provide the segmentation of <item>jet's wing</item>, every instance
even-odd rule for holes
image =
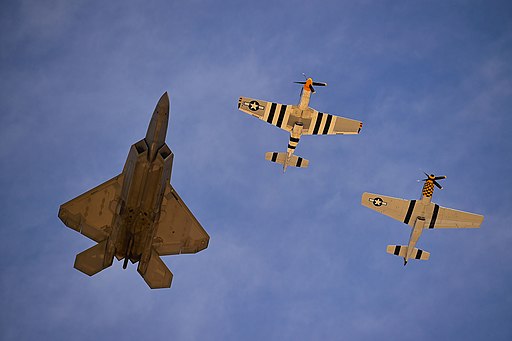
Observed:
[[[313,109],[311,115],[311,119],[304,119],[303,134],[306,135],[330,135],[341,134],[339,135],[348,134],[359,134],[362,127],[363,123],[359,121],[325,113],[319,112]]]
[[[426,213],[426,217],[425,228],[479,228],[482,222],[484,217],[481,215],[457,210],[443,207],[432,203],[430,208]]]
[[[65,225],[79,232],[98,243],[104,240],[110,235],[114,218],[116,214],[118,199],[123,183],[123,175],[120,174],[83,194],[61,205],[58,216]]]
[[[160,256],[188,253],[196,253],[208,247],[209,240],[209,236],[195,217],[185,204],[171,185],[167,184],[162,204],[161,213],[159,220],[156,227],[156,232],[153,241],[153,246]]]
[[[293,129],[293,124],[287,124],[293,111],[293,106],[260,100],[244,97],[239,98],[238,106],[239,110],[251,115],[289,132]]]
[[[386,196],[384,195],[365,192],[362,196],[362,205],[374,210],[380,213],[388,216],[396,220],[409,224],[411,215],[415,205],[416,200],[408,200]]]

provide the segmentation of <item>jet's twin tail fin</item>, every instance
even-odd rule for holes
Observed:
[[[295,155],[290,155],[292,156],[288,157],[286,152],[267,152],[265,155],[265,159],[269,161],[284,165],[286,162],[286,166],[291,166],[301,168],[307,168],[309,164],[309,160],[303,158]]]
[[[75,259],[74,267],[78,270],[90,276],[95,274],[112,265],[113,259],[113,255],[109,260],[106,256],[107,252],[107,247],[108,239],[106,239],[94,246],[78,254]]]
[[[147,266],[143,273],[143,266],[141,262],[139,262],[138,270],[139,274],[143,277],[145,281],[151,289],[170,288],[173,277],[172,273],[165,264],[159,256],[155,249],[151,247],[151,255],[147,264]]]
[[[387,248],[387,253],[395,255],[406,258],[408,251],[408,246],[398,245],[388,245]],[[430,256],[430,253],[417,248],[414,248],[414,250],[410,258],[411,259],[428,260]]]

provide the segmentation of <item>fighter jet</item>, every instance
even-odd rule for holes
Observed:
[[[442,186],[436,181],[447,177],[424,173],[428,177],[420,181],[425,181],[420,200],[407,200],[366,192],[362,196],[362,205],[402,222],[412,227],[410,238],[407,246],[399,245],[387,245],[387,253],[403,257],[405,266],[410,259],[428,260],[430,256],[429,252],[414,247],[424,229],[443,228],[479,228],[482,222],[484,217],[480,215],[443,207],[431,202],[435,186],[442,190]]]
[[[137,270],[151,289],[170,287],[173,275],[159,256],[196,253],[208,247],[209,236],[170,183],[171,173],[174,155],[165,142],[169,116],[169,98],[166,91],[161,97],[154,111],[145,137],[131,146],[122,173],[64,204],[60,208],[58,216],[64,224],[95,241],[96,245],[78,254],[73,267],[90,276],[112,265],[114,256],[119,260],[124,259],[123,269],[127,267],[128,259],[133,263],[138,262]]]
[[[294,82],[298,84],[303,84],[299,105],[287,105],[244,97],[240,97],[238,103],[238,109],[244,112],[260,119],[289,132],[290,136],[288,145],[287,152],[267,152],[264,159],[283,165],[283,173],[289,165],[290,166],[305,168],[309,166],[309,160],[293,155],[296,148],[302,135],[311,135],[358,134],[362,127],[362,122],[321,112],[309,107],[310,95],[315,92],[314,86],[327,86],[327,83],[321,82],[314,82],[312,79],[305,76],[307,81]]]

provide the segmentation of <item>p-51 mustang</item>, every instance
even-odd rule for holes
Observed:
[[[442,189],[437,180],[445,179],[447,176],[439,176],[424,174],[428,177],[421,181],[425,181],[422,191],[422,196],[420,200],[408,200],[370,193],[365,192],[362,196],[362,205],[402,222],[412,227],[410,238],[407,246],[393,245],[387,245],[387,253],[403,257],[405,266],[409,259],[429,260],[430,253],[414,247],[424,229],[443,228],[479,228],[482,222],[484,217],[480,215],[443,207],[431,202],[435,186]]]
[[[306,81],[294,83],[303,84],[300,101],[298,105],[287,105],[244,97],[240,97],[238,103],[238,108],[242,111],[289,132],[290,136],[288,145],[287,152],[267,152],[265,155],[266,160],[278,163],[283,165],[283,171],[286,171],[287,166],[306,168],[310,161],[293,154],[296,148],[302,135],[311,135],[358,134],[362,127],[362,122],[329,114],[323,113],[309,107],[310,95],[315,92],[314,86],[326,86],[326,83],[318,82],[314,82],[311,78],[307,78]]]
[[[210,237],[188,208],[170,183],[174,155],[165,142],[169,116],[169,98],[165,92],[160,99],[153,113],[145,138],[135,143],[131,147],[122,173],[64,204],[60,208],[58,216],[64,224],[96,242],[94,246],[78,254],[73,267],[86,274],[91,276],[112,265],[114,256],[119,260],[124,259],[123,269],[129,261],[139,263],[137,269],[151,289],[171,287],[172,273],[159,256],[196,253],[207,248]]]

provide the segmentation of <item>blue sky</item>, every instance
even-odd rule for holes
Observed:
[[[511,202],[512,174],[510,131],[512,120],[512,7],[507,1],[296,1],[243,2],[237,1],[123,1],[95,2],[57,0],[4,2],[0,6],[0,133],[1,239],[2,243],[0,339],[72,339],[283,340],[455,340],[512,340]],[[211,236],[209,249],[197,254],[163,258],[174,274],[172,289],[150,291],[132,264],[124,271],[121,262],[91,278],[73,269],[74,256],[94,243],[64,226],[57,217],[59,205],[121,172],[130,145],[143,137],[156,101],[167,90],[172,102],[167,142],[175,155],[171,182]],[[288,134],[236,110],[239,95],[291,104],[298,102],[300,88],[291,82],[302,79],[301,72],[330,84],[311,97],[312,108],[365,122],[360,136],[303,137],[296,153],[310,160],[309,169],[290,169],[283,175],[279,167],[264,160],[265,151],[285,151]],[[402,266],[402,259],[385,254],[386,244],[406,244],[410,228],[359,205],[364,190],[411,199],[420,196],[422,170],[448,176],[433,200],[440,205],[486,215],[481,230],[426,230],[417,246],[431,252],[431,260]]]

